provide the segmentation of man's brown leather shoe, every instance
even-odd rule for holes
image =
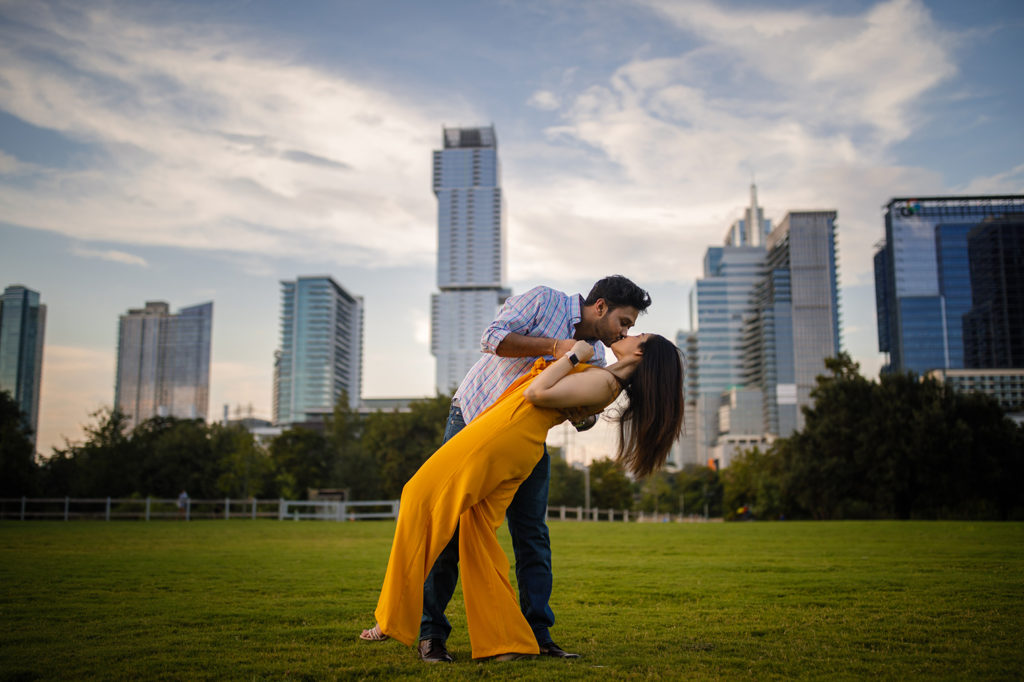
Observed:
[[[452,663],[453,659],[446,648],[445,641],[441,639],[426,639],[420,641],[418,647],[418,651],[420,659],[425,662],[441,662]]]

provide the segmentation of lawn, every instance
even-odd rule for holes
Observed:
[[[555,640],[583,657],[576,661],[541,659],[508,663],[472,662],[459,593],[449,610],[455,630],[449,644],[457,662],[450,666],[421,664],[412,650],[392,641],[373,645],[355,639],[360,629],[370,624],[390,545],[393,522],[327,523],[238,520],[194,522],[1,522],[0,532],[0,680],[63,679],[394,679],[398,678],[637,679],[1021,679],[1024,675],[1024,524],[932,522],[665,524],[553,522]]]

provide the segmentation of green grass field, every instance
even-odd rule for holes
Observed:
[[[390,545],[393,522],[337,523],[254,521],[200,522],[2,522],[0,530],[0,679],[393,679],[397,678],[654,679],[1021,679],[1024,675],[1024,524],[919,522],[648,524],[553,522],[555,639],[565,648],[584,654],[577,662],[546,659],[505,663],[472,661],[459,592],[449,611],[455,628],[449,645],[458,662],[451,666],[421,664],[412,650],[394,642],[371,644],[356,640],[360,629],[370,624]]]

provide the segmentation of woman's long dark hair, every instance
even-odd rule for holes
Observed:
[[[674,441],[678,438],[682,428],[684,411],[683,370],[680,354],[675,345],[661,336],[651,334],[643,344],[643,355],[625,389],[630,401],[619,416],[619,429],[620,433],[618,459],[630,472],[639,477],[647,476],[663,465]]]

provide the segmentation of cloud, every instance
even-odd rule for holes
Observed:
[[[59,232],[87,240],[162,245],[280,255],[328,254],[339,263],[430,263],[435,249],[433,232],[422,227],[433,222],[434,206],[429,191],[430,151],[438,145],[439,120],[479,120],[461,104],[420,105],[383,92],[346,75],[307,66],[216,26],[138,20],[130,5],[102,4],[81,9],[76,5],[33,3],[4,6],[9,20],[0,23],[0,100],[9,113],[35,126],[50,129],[95,151],[91,163],[24,173],[6,156],[0,159],[0,200],[7,222]]]
[[[964,194],[1024,194],[1024,164],[1020,164],[1011,169],[988,176],[974,179],[960,191]]]
[[[604,82],[593,82],[564,98],[558,121],[546,129],[546,158],[564,152],[559,169],[532,166],[528,155],[506,159],[514,279],[538,277],[553,271],[570,276],[619,271],[650,281],[698,278],[706,246],[720,242],[727,228],[747,203],[747,185],[755,174],[766,215],[779,223],[787,210],[838,209],[844,276],[852,283],[871,276],[871,245],[883,235],[879,208],[890,197],[906,191],[942,192],[941,176],[925,169],[893,164],[894,145],[907,139],[925,117],[924,94],[956,73],[952,50],[955,39],[938,28],[919,0],[888,0],[855,15],[828,15],[819,10],[744,10],[701,1],[638,0],[637,4],[670,21],[682,35],[697,39],[697,46],[677,54],[636,57],[618,67]],[[550,248],[554,234],[572,235],[572,249]]]
[[[144,267],[150,266],[144,258],[123,251],[115,250],[101,250],[91,249],[79,246],[75,246],[72,250],[73,254],[80,257],[87,258],[105,260],[119,263]]]
[[[560,102],[557,96],[552,92],[548,90],[538,90],[533,93],[527,102],[529,106],[542,110],[554,110],[559,108]]]

